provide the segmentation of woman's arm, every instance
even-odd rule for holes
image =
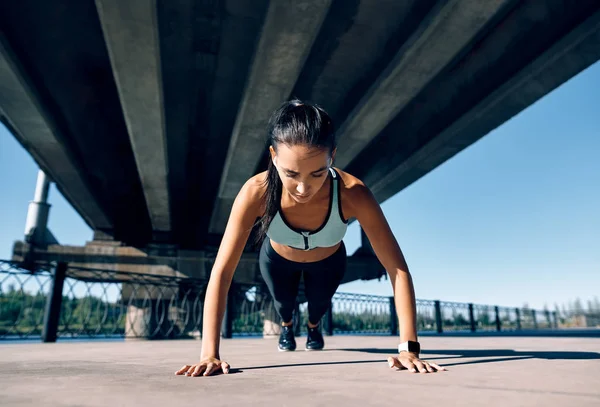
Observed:
[[[211,272],[204,303],[202,345],[201,357],[215,357],[219,360],[220,329],[225,310],[227,294],[235,271],[252,228],[256,219],[259,215],[260,201],[260,193],[256,185],[256,181],[253,178],[246,182],[238,194],[234,202],[222,241]]]
[[[358,185],[353,193],[356,218],[367,236],[377,257],[389,275],[393,290],[395,303],[399,320],[400,332],[400,342],[410,341],[417,341],[416,320],[416,303],[413,282],[406,261],[400,248],[379,205],[369,189],[363,185]]]
[[[395,305],[399,319],[400,335],[400,343],[408,341],[417,341],[416,310],[416,302],[413,282],[403,254],[378,203],[369,189],[362,183],[354,186],[352,193],[352,211],[368,238],[378,259],[388,273],[393,289]],[[399,358],[388,358],[388,363],[393,367],[405,368],[411,371],[431,372],[445,369],[433,363],[421,361],[418,354],[406,352],[401,352]]]

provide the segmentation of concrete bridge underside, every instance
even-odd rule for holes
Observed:
[[[22,0],[0,3],[0,118],[94,231],[96,240],[110,240],[147,251],[156,244],[182,251],[214,250],[220,241],[234,197],[247,178],[266,168],[265,129],[270,112],[291,95],[318,103],[330,112],[338,129],[339,148],[336,165],[363,179],[382,203],[578,73],[600,59],[600,1],[430,0],[306,0],[284,1],[250,0],[175,1],[141,0],[84,0],[56,3]]]

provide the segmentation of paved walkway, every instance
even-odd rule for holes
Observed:
[[[432,374],[414,374],[390,369],[384,360],[393,350],[397,339],[390,337],[326,337],[327,349],[321,352],[305,352],[281,353],[276,351],[276,339],[235,339],[222,341],[222,354],[234,369],[229,376],[198,377],[174,376],[175,369],[199,359],[200,341],[91,342],[44,344],[39,343],[21,344],[0,343],[0,404],[11,406],[188,406],[248,405],[311,406],[443,406],[468,405],[492,407],[497,406],[600,406],[600,338],[422,337],[423,357],[448,367],[449,371]],[[304,337],[298,343],[303,347]]]

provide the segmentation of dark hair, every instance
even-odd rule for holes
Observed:
[[[268,143],[277,151],[278,144],[282,143],[288,146],[305,145],[326,149],[331,155],[335,147],[335,132],[331,118],[320,106],[295,99],[283,103],[271,116],[268,127]],[[259,227],[256,236],[256,243],[260,245],[265,237],[270,224],[278,210],[278,201],[281,197],[282,183],[271,159],[269,159],[266,180],[267,187],[263,197],[265,201],[265,212],[258,222]]]

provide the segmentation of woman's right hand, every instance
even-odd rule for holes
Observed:
[[[176,375],[197,376],[203,375],[204,376],[208,376],[221,370],[225,374],[229,373],[229,364],[214,357],[206,357],[201,359],[199,363],[192,365],[185,365],[179,370],[175,372]]]

